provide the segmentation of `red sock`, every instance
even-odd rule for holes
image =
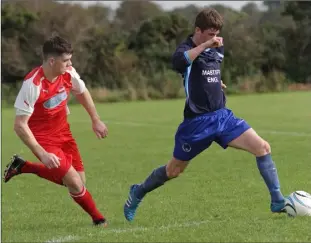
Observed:
[[[27,160],[21,169],[22,174],[23,173],[30,173],[35,174],[42,178],[46,179],[57,184],[62,185],[63,185],[63,183],[61,179],[58,177],[54,175],[56,174],[52,172],[51,169],[47,168],[44,164],[40,163],[33,163],[28,161]]]
[[[94,222],[96,220],[104,219],[104,216],[99,212],[91,195],[85,187],[84,186],[81,192],[76,194],[70,193],[71,196],[74,200],[77,203],[90,215]]]

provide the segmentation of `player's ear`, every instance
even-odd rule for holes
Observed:
[[[48,62],[50,66],[53,66],[55,62],[55,58],[51,56],[52,57],[48,57]]]
[[[202,32],[200,28],[199,27],[195,27],[195,33],[197,34],[201,34]]]

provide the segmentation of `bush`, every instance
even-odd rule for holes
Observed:
[[[255,75],[249,76],[238,77],[238,90],[243,93],[247,93],[258,92],[260,93],[265,92],[277,92],[284,91],[288,85],[289,81],[286,77],[286,75],[282,72],[277,71],[273,71],[269,73],[266,76],[259,72]]]

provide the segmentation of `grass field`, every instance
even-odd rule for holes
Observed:
[[[132,183],[141,182],[154,168],[166,163],[171,156],[176,129],[182,118],[184,100],[106,104],[98,104],[98,111],[109,126],[109,137],[105,140],[99,141],[92,132],[90,120],[81,106],[72,106],[70,118],[73,133],[76,138],[84,160],[87,176],[87,186],[97,203],[99,208],[111,222],[108,229],[95,228],[91,226],[90,219],[69,197],[66,189],[43,180],[33,175],[22,175],[15,178],[7,184],[2,184],[2,242],[8,242],[311,242],[311,218],[290,218],[285,215],[272,215],[269,210],[269,195],[257,169],[254,157],[245,152],[231,149],[223,150],[216,144],[193,160],[185,173],[179,178],[170,182],[147,196],[144,200],[133,223],[128,223],[123,216],[123,204],[127,197],[129,187]],[[296,190],[303,190],[311,192],[311,109],[311,94],[306,92],[293,93],[228,97],[228,106],[239,116],[244,118],[262,136],[270,142],[281,182],[283,193],[288,194]],[[18,153],[31,161],[34,157],[14,134],[12,127],[14,109],[2,109],[2,172],[12,153]]]

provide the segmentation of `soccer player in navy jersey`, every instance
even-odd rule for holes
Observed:
[[[230,147],[247,151],[254,155],[256,159],[258,168],[269,190],[271,197],[270,211],[275,212],[284,212],[285,201],[280,189],[280,185],[276,168],[271,156],[271,149],[269,143],[261,138],[244,120],[236,117],[230,109],[226,108],[226,100],[225,95],[222,89],[226,87],[221,80],[221,66],[224,56],[223,38],[217,36],[222,28],[223,24],[223,19],[215,9],[208,8],[201,11],[196,17],[194,33],[178,46],[172,58],[173,68],[183,76],[186,95],[186,99],[184,111],[184,120],[179,126],[175,135],[175,145],[172,157],[167,164],[156,169],[149,175],[143,183],[139,184],[135,184],[130,187],[129,197],[124,205],[124,212],[125,218],[129,221],[133,220],[138,206],[146,194],[163,185],[165,182],[178,176],[183,172],[191,160],[208,147],[215,142],[225,149]]]

